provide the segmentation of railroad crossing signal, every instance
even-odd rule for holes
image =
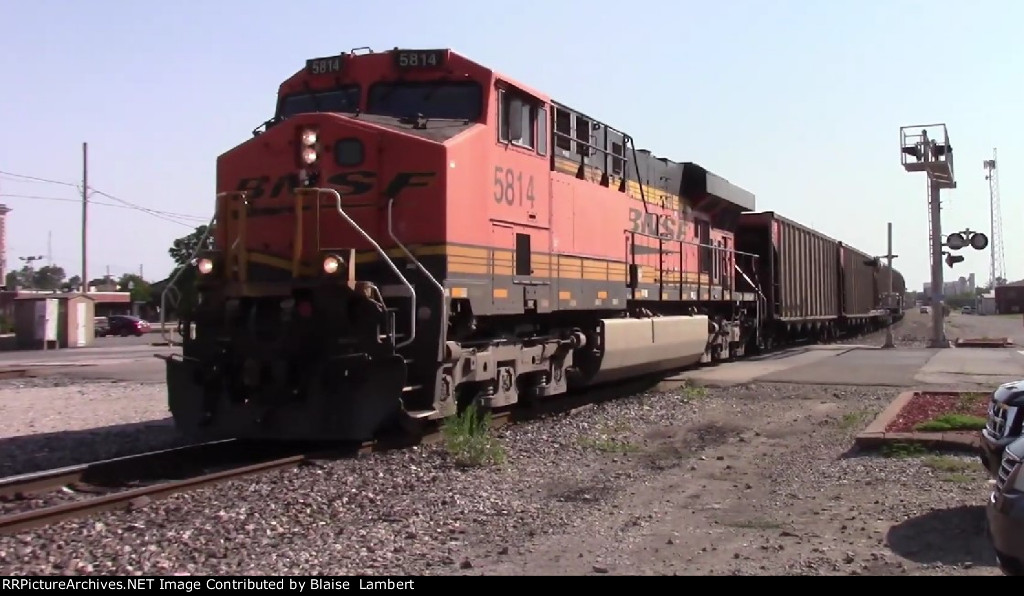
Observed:
[[[988,237],[984,233],[976,232],[967,229],[963,231],[951,233],[946,237],[945,246],[954,251],[962,249],[968,246],[976,250],[983,250],[988,247],[989,243]],[[960,255],[953,255],[951,252],[943,251],[947,255],[945,260],[948,267],[952,268],[956,263],[964,262],[964,257]]]
[[[953,250],[959,250],[969,245],[976,250],[983,250],[988,247],[989,242],[988,238],[984,233],[978,232],[974,232],[968,229],[961,232],[955,232],[947,236],[946,241],[946,246]]]

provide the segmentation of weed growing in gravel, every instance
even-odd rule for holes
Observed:
[[[924,458],[923,465],[926,467],[939,472],[956,473],[965,472],[974,468],[974,466],[960,459],[954,457],[933,455]]]
[[[505,453],[501,444],[490,434],[492,417],[489,412],[480,413],[474,403],[459,415],[446,419],[442,427],[442,431],[446,449],[458,465],[467,467],[484,465],[490,463],[499,464],[505,462]]]
[[[629,442],[607,437],[580,437],[579,442],[582,447],[596,450],[601,452],[608,453],[624,454],[637,451],[637,447]]]
[[[686,381],[686,383],[679,387],[679,394],[684,402],[688,402],[705,397],[708,393],[706,388],[692,383],[691,381]]]
[[[843,415],[838,424],[839,428],[845,430],[850,430],[861,426],[870,416],[872,412],[866,411],[858,411],[849,413]]]
[[[927,449],[919,444],[907,443],[884,444],[881,449],[881,454],[885,457],[894,458],[919,457],[927,453]]]
[[[928,468],[938,473],[938,477],[944,481],[960,484],[970,483],[977,478],[979,468],[975,462],[948,456],[939,456],[928,456],[923,459],[923,465]]]

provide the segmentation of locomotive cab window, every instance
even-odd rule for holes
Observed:
[[[499,91],[499,141],[516,145],[520,147],[537,150],[542,155],[546,153],[546,143],[542,151],[537,142],[537,133],[538,109],[537,102],[523,94],[510,89]]]
[[[360,96],[360,87],[356,85],[347,85],[329,91],[309,92],[292,94],[285,97],[279,102],[278,117],[283,119],[302,113],[329,112],[346,113],[354,113],[359,106]]]

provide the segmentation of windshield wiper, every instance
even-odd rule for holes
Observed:
[[[252,133],[254,137],[269,129],[272,126],[278,123],[279,119],[275,116],[267,120],[255,128],[253,129]],[[260,130],[262,127],[263,131]]]
[[[318,97],[316,92],[312,91],[308,81],[304,82],[304,87],[313,106],[313,111],[316,113],[321,112],[319,101]]]

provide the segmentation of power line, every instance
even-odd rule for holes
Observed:
[[[189,219],[197,222],[208,221],[207,218],[186,214],[176,213],[152,209],[136,204],[92,187],[90,194],[97,194],[122,204],[118,205],[107,203],[89,202],[99,205],[127,208],[143,212],[160,219],[194,229],[195,225],[181,221],[180,219]],[[76,188],[80,186],[69,182],[21,174],[5,171],[0,171],[0,175],[36,182],[54,184]],[[43,200],[66,200],[78,203],[82,199],[63,199],[55,197],[45,197],[34,195],[3,194],[2,197],[21,198]]]
[[[40,200],[81,203],[81,199],[74,198],[16,194],[0,193],[0,198],[16,198],[32,200]],[[179,213],[154,210],[147,210],[147,212],[164,215],[168,217],[174,217],[199,221],[207,221],[207,219],[192,215]],[[125,209],[138,210],[138,207],[121,204],[95,201],[90,201],[90,205],[95,205]],[[189,225],[179,221],[173,223],[178,223],[184,225]]]

